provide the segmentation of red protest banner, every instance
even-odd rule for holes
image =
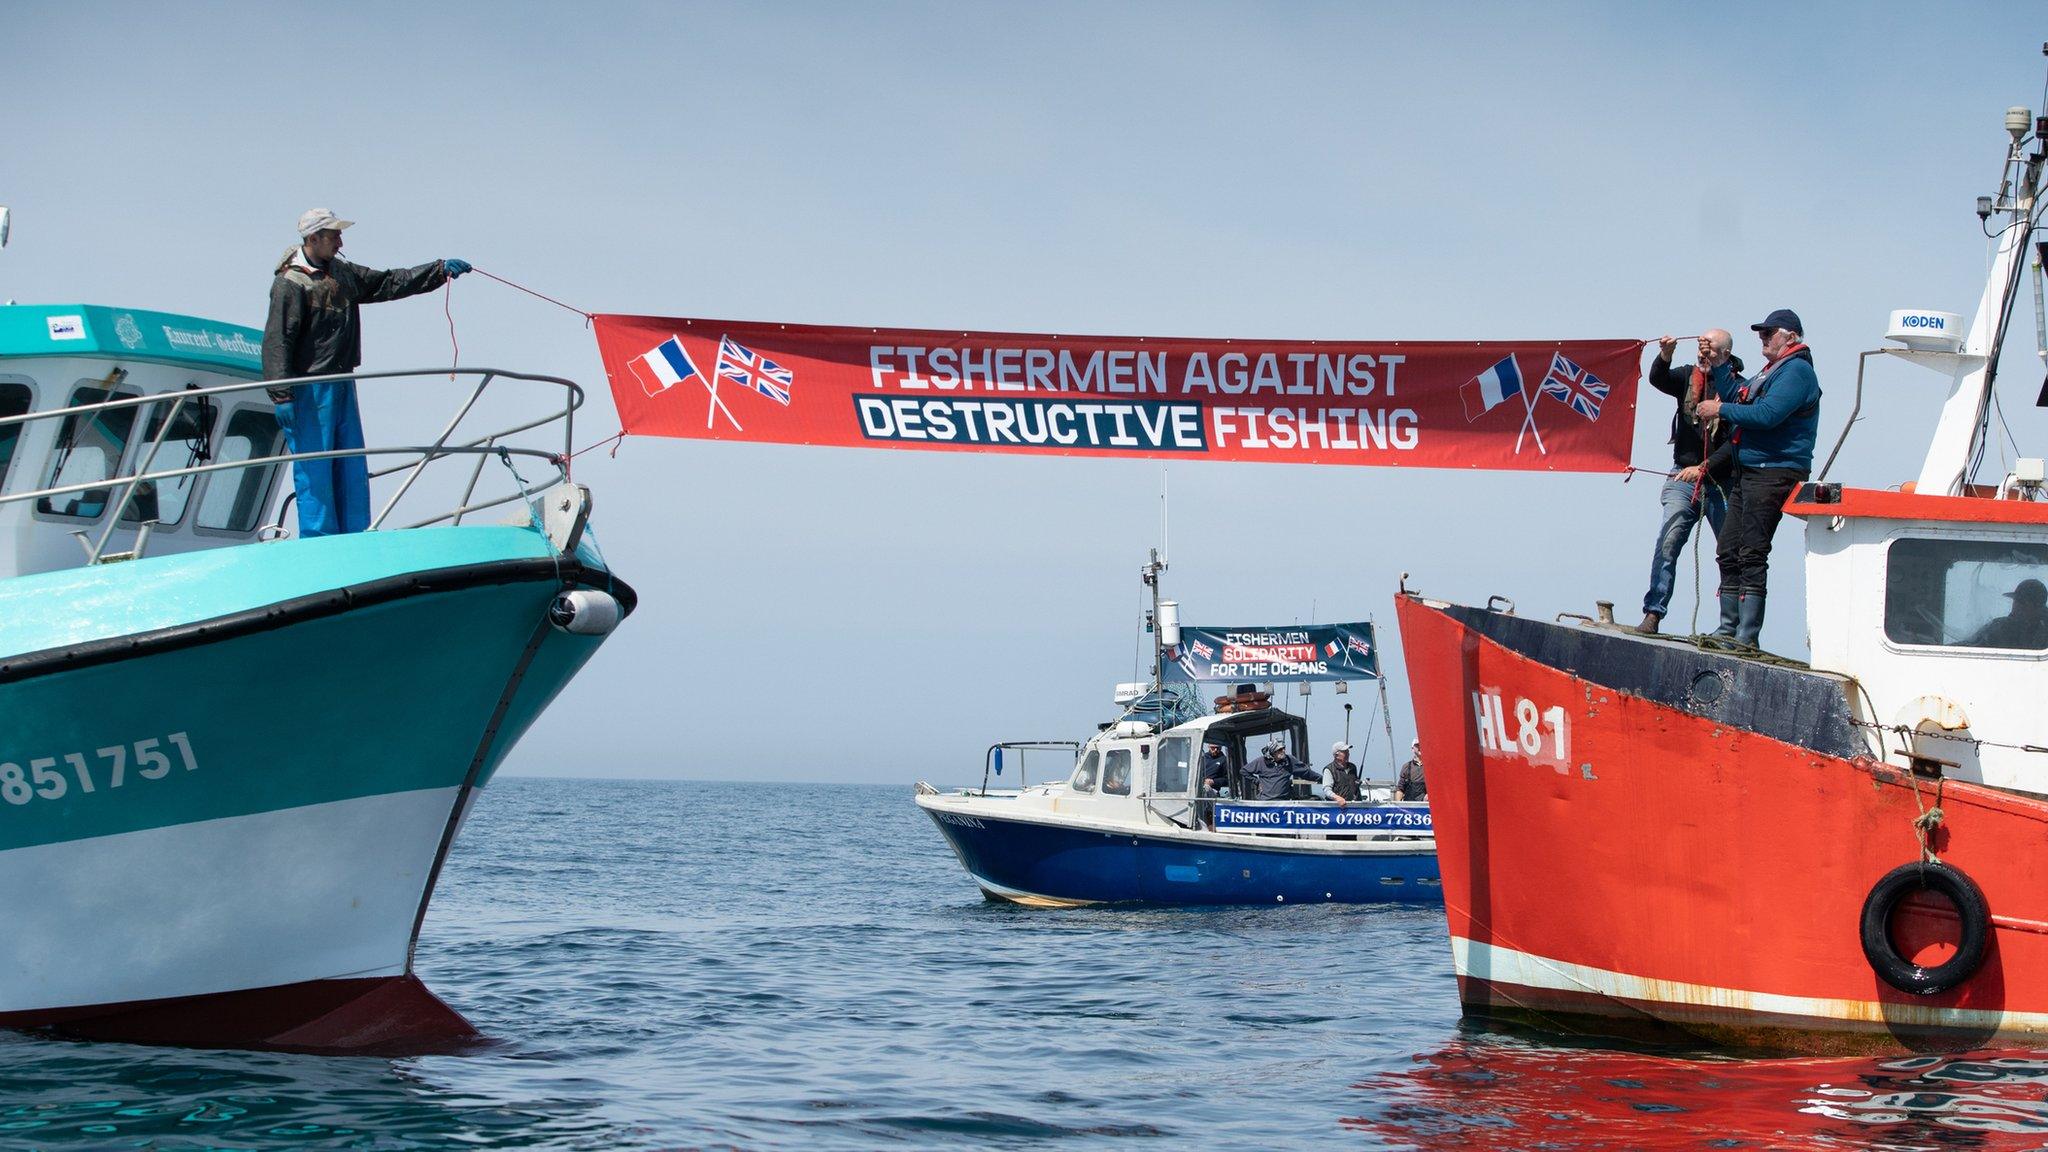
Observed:
[[[834,327],[599,314],[595,336],[626,433],[772,443],[1329,464],[1607,472],[1624,470],[1632,439],[1640,341],[1405,342],[1246,341]]]

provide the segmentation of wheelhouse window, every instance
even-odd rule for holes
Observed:
[[[1091,748],[1083,756],[1076,766],[1069,782],[1070,788],[1076,792],[1093,793],[1096,789],[1098,766],[1098,752]]]
[[[1193,770],[1193,740],[1188,737],[1174,737],[1163,740],[1160,744],[1155,763],[1155,783],[1152,794],[1163,796],[1180,796],[1190,794]]]
[[[44,487],[58,487],[106,480],[115,475],[136,420],[135,406],[71,414],[62,420]],[[45,514],[95,519],[104,512],[111,490],[105,486],[38,498],[36,509]],[[67,407],[78,407],[131,397],[136,393],[110,391],[88,383],[74,389]]]
[[[135,471],[144,471],[142,457],[161,433],[164,439],[146,469],[152,473],[194,466],[207,461],[218,408],[206,398],[188,398],[180,405],[171,427],[165,430],[175,399],[152,405],[139,448]],[[180,522],[199,478],[196,474],[140,482],[123,515],[123,522],[155,521],[166,527]]]
[[[276,465],[212,471],[200,500],[196,521],[199,528],[245,533],[253,531],[265,508]],[[241,408],[231,412],[214,463],[224,464],[277,455],[283,434],[271,409]]]
[[[2002,541],[1920,538],[1895,539],[1886,553],[1885,634],[1894,643],[2033,651],[2048,649],[2048,545]]]
[[[1129,795],[1131,790],[1131,768],[1132,754],[1129,749],[1116,749],[1108,752],[1104,757],[1101,790],[1104,795]]]
[[[0,380],[0,418],[22,416],[29,412],[33,403],[33,393],[29,384],[22,380]],[[0,484],[4,484],[23,425],[17,424],[0,425]]]

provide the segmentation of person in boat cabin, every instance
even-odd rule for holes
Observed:
[[[1708,396],[1720,400],[1732,399],[1742,381],[1743,362],[1732,354],[1733,336],[1725,330],[1711,328],[1699,337],[1696,364],[1673,366],[1676,337],[1661,336],[1657,354],[1646,376],[1651,386],[1677,400],[1670,433],[1674,470],[1661,489],[1662,520],[1653,557],[1649,588],[1643,603],[1643,618],[1636,631],[1654,635],[1667,612],[1680,556],[1703,515],[1718,541],[1723,531],[1726,485],[1734,465],[1734,448],[1729,442],[1727,421],[1701,420],[1696,405]]]
[[[1331,762],[1324,767],[1322,783],[1326,791],[1341,805],[1361,799],[1361,778],[1359,768],[1350,760],[1351,746],[1341,741],[1333,745]]]
[[[429,291],[472,269],[464,260],[446,259],[397,270],[374,270],[340,259],[343,231],[354,224],[324,209],[311,209],[299,217],[300,244],[286,251],[275,269],[262,346],[263,379],[276,380],[351,372],[362,363],[359,305],[399,299]],[[359,455],[294,462],[294,476],[300,536],[305,538],[364,531],[370,525],[367,459]],[[354,381],[338,380],[269,390],[289,453],[361,449],[364,443]]]
[[[1310,783],[1314,793],[1323,793],[1320,773],[1292,758],[1281,741],[1268,742],[1260,756],[1247,763],[1242,772],[1247,798],[1257,800],[1283,800],[1292,798],[1294,781],[1300,779]],[[1320,798],[1329,798],[1324,793]]]
[[[1419,738],[1411,742],[1411,758],[1402,765],[1396,781],[1396,799],[1403,801],[1421,801],[1427,798],[1426,781],[1421,758]]]
[[[1716,545],[1720,577],[1720,625],[1714,633],[1755,648],[1764,621],[1769,555],[1787,496],[1811,475],[1821,392],[1799,316],[1789,309],[1777,309],[1752,327],[1761,341],[1766,364],[1758,374],[1741,385],[1734,400],[1704,399],[1696,406],[1701,417],[1729,421],[1737,466],[1729,486],[1725,528]]]
[[[1199,764],[1201,784],[1206,795],[1218,795],[1229,786],[1229,763],[1219,742],[1207,742],[1204,747],[1204,751]]]
[[[2048,648],[2048,586],[2038,579],[2028,578],[2020,581],[2012,591],[2004,594],[2012,603],[2009,614],[1991,621],[1971,635],[1965,643],[1971,646],[2024,650]]]

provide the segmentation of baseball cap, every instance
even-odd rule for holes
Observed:
[[[1773,329],[1784,329],[1803,336],[1803,326],[1797,314],[1790,309],[1778,309],[1773,311],[1761,322],[1750,326],[1753,331],[1763,331]]]
[[[302,237],[309,237],[316,232],[324,230],[343,230],[352,226],[356,222],[339,219],[331,210],[324,208],[313,208],[300,215],[298,222],[298,234]]]
[[[2003,594],[2008,598],[2013,599],[2017,602],[2026,602],[2036,604],[2048,604],[2048,586],[2039,580],[2030,578],[2017,583],[2013,591]]]
[[[1340,741],[1333,744],[1332,749],[1333,754],[1340,752],[1347,752],[1351,751],[1351,746],[1347,743]]]

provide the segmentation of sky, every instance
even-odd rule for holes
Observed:
[[[157,309],[261,326],[271,272],[302,209],[326,206],[352,221],[347,256],[384,268],[452,256],[590,311],[876,326],[1282,339],[1643,339],[1725,326],[1757,361],[1748,326],[1779,306],[1801,313],[1823,388],[1823,445],[1842,430],[1860,351],[1880,347],[1889,311],[1913,306],[1973,314],[1990,253],[1971,204],[1996,190],[2006,107],[2041,104],[2048,20],[2015,4],[744,4],[28,4],[9,5],[0,59],[12,105],[0,171],[14,239],[0,255],[0,299]],[[1112,716],[1111,686],[1139,676],[1140,566],[1159,541],[1161,479],[1171,493],[1168,592],[1191,624],[1378,619],[1398,750],[1413,734],[1392,607],[1399,584],[1469,604],[1499,593],[1541,619],[1611,600],[1624,621],[1638,615],[1658,519],[1658,479],[1216,463],[1086,460],[634,439],[576,460],[606,557],[642,603],[510,758],[513,775],[966,783],[996,740],[1081,738]],[[366,311],[366,369],[432,366],[460,362],[568,376],[589,387],[579,446],[617,430],[595,348],[579,317],[475,276],[450,292]],[[1946,380],[1879,360],[1833,479],[1885,488],[1916,476]],[[411,443],[440,429],[458,395],[422,384],[364,395],[370,441]],[[1765,648],[1805,654],[1800,525],[1778,534]],[[2030,300],[2008,337],[2006,414],[2021,445],[2043,443]],[[1650,392],[1639,403],[1633,462],[1668,468],[1669,400]],[[1322,691],[1305,700],[1316,743],[1343,736],[1342,701]],[[1694,580],[1688,555],[1670,623],[1691,624]],[[1353,743],[1364,742],[1375,696],[1354,685]],[[1363,763],[1390,774],[1377,721]],[[1706,597],[1717,583],[1710,542],[1697,557]]]

